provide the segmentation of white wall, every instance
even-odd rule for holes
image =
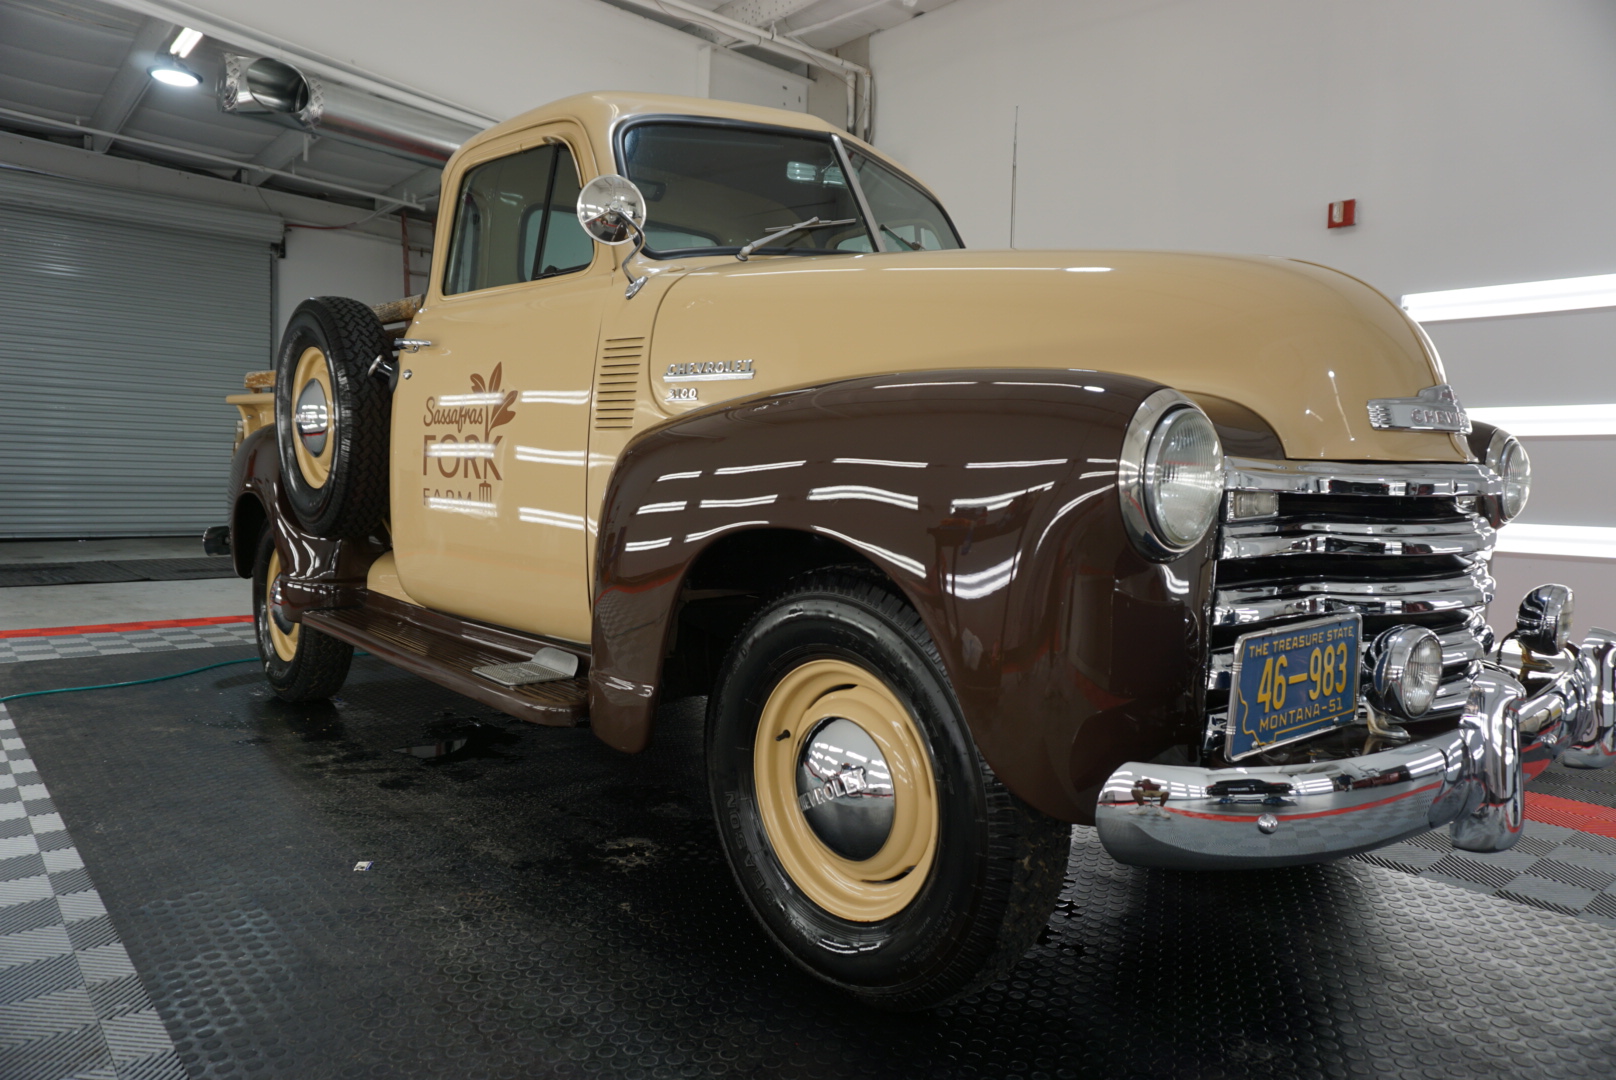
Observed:
[[[1017,246],[1157,248],[1270,253],[1323,262],[1357,275],[1390,294],[1616,272],[1616,2],[1593,0],[963,0],[871,38],[878,142],[935,186],[973,247],[1008,246],[1013,117],[1020,106]],[[1433,324],[1428,328],[1463,401],[1470,405],[1616,403],[1616,310]],[[1538,480],[1523,522],[1616,527],[1609,476],[1616,475],[1616,439],[1530,440]],[[1526,584],[1558,578],[1578,588],[1584,618],[1616,626],[1616,574],[1610,561],[1499,555],[1495,563],[1502,590],[1494,618],[1506,622]],[[1361,225],[1327,231],[1327,203],[1356,197]]]
[[[401,243],[350,231],[322,231],[294,228],[287,231],[286,257],[276,261],[276,340],[299,302],[309,297],[325,295],[347,296],[372,305],[404,297]],[[420,278],[416,278],[415,290],[419,292]]]
[[[806,77],[760,62],[726,49],[712,47],[706,52],[706,61],[710,66],[707,87],[698,90],[698,96],[755,104],[799,112],[807,111],[809,81]]]

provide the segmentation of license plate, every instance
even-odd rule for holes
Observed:
[[[1357,713],[1360,660],[1361,616],[1351,615],[1288,625],[1278,629],[1243,636],[1236,642],[1229,714],[1227,758],[1234,760],[1308,737],[1352,721]]]

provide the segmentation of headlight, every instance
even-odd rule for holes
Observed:
[[[1550,656],[1559,654],[1570,642],[1574,613],[1574,597],[1571,588],[1558,584],[1550,584],[1537,587],[1526,595],[1519,608],[1517,624],[1517,637],[1524,647],[1539,655]]]
[[[1386,631],[1377,637],[1369,650],[1372,669],[1372,701],[1378,709],[1403,719],[1416,719],[1428,712],[1439,687],[1442,673],[1442,650],[1438,637],[1428,629],[1404,624]]]
[[[1119,490],[1124,519],[1135,544],[1149,558],[1164,562],[1184,553],[1203,538],[1216,517],[1223,490],[1223,451],[1212,423],[1194,403],[1174,390],[1164,389],[1151,394],[1139,406],[1124,437],[1118,472]]]
[[[1503,494],[1496,502],[1495,524],[1502,524],[1518,516],[1525,509],[1531,486],[1531,468],[1529,458],[1523,446],[1516,438],[1501,430],[1496,430],[1489,443],[1485,459],[1486,466],[1503,478]]]

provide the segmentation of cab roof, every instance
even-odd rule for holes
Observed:
[[[465,153],[490,140],[556,120],[571,120],[580,124],[596,142],[597,150],[605,150],[610,159],[608,137],[618,121],[637,116],[654,115],[688,116],[739,121],[841,135],[850,145],[855,145],[879,158],[886,157],[832,124],[810,114],[713,99],[630,92],[595,92],[568,97],[520,114],[480,133],[463,144],[458,153]]]

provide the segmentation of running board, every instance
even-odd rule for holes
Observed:
[[[302,624],[362,649],[382,660],[514,717],[546,726],[574,726],[588,722],[587,677],[584,672],[573,678],[507,687],[474,674],[475,668],[529,661],[541,648],[559,648],[587,662],[587,652],[574,644],[539,638],[439,613],[367,590],[360,606],[305,611]]]

